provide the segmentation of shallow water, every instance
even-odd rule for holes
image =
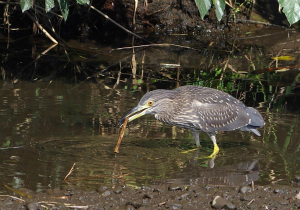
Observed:
[[[245,185],[252,181],[261,185],[273,183],[287,184],[300,174],[299,109],[298,70],[283,71],[276,73],[267,71],[270,53],[279,50],[280,44],[269,43],[267,48],[262,49],[267,42],[258,47],[246,40],[247,47],[228,58],[232,70],[250,70],[254,66],[262,72],[249,76],[245,73],[235,73],[230,78],[219,70],[226,60],[228,52],[222,44],[213,49],[208,48],[201,52],[189,49],[175,48],[148,48],[144,51],[136,51],[137,71],[132,73],[132,51],[116,51],[103,53],[95,56],[95,60],[84,61],[77,57],[79,63],[75,70],[87,71],[91,69],[101,74],[94,80],[88,80],[79,84],[70,83],[63,75],[55,79],[47,74],[47,68],[58,72],[67,65],[63,62],[58,63],[55,57],[47,57],[37,63],[36,74],[32,75],[32,80],[28,81],[28,76],[22,79],[8,79],[8,74],[4,75],[2,68],[0,116],[0,175],[2,182],[0,192],[6,191],[4,184],[16,188],[24,187],[37,191],[69,185],[75,185],[94,189],[102,185],[111,185],[118,183],[134,186],[148,185],[164,182],[178,182],[189,184],[230,186]],[[119,129],[116,125],[119,119],[135,106],[143,95],[150,90],[160,88],[170,89],[187,84],[202,85],[221,89],[242,100],[246,105],[256,107],[264,117],[266,124],[261,130],[261,137],[245,132],[237,131],[217,134],[217,140],[221,151],[215,160],[204,158],[212,152],[213,146],[208,136],[204,133],[200,133],[201,149],[186,153],[183,152],[194,148],[194,141],[189,131],[165,125],[155,120],[153,116],[146,116],[129,123],[119,153],[115,158],[113,151],[117,141]],[[20,64],[19,58],[9,55],[7,61]],[[282,32],[273,40],[286,39],[288,32]],[[32,74],[33,70],[24,68],[22,74]],[[75,162],[74,171],[63,181]],[[296,65],[290,61],[281,61],[286,65]],[[78,48],[91,47],[76,43]],[[185,45],[195,45],[190,41],[185,41]],[[119,65],[119,59],[126,57]],[[289,47],[289,53],[295,52]],[[294,40],[299,35],[294,33]]]
[[[0,167],[2,183],[11,185],[16,188],[23,187],[39,191],[68,184],[62,180],[68,173],[74,163],[76,163],[74,172],[68,177],[68,183],[73,185],[86,186],[94,188],[104,183],[108,185],[119,183],[135,186],[147,185],[163,181],[174,182],[221,185],[241,185],[252,179],[259,184],[273,183],[277,182],[287,184],[298,171],[300,161],[299,142],[299,116],[276,109],[268,110],[262,107],[260,110],[266,122],[266,126],[260,130],[262,137],[258,137],[248,133],[236,131],[224,133],[217,135],[218,143],[221,149],[219,156],[214,160],[214,169],[209,160],[201,157],[211,154],[212,144],[204,132],[200,134],[202,149],[187,153],[182,152],[193,148],[194,140],[187,130],[165,126],[150,116],[146,116],[129,124],[129,130],[127,130],[120,149],[120,153],[116,158],[113,152],[118,136],[119,129],[115,126],[117,120],[135,105],[143,94],[139,91],[132,93],[123,89],[116,90],[108,89],[103,86],[90,83],[83,83],[80,89],[71,89],[75,86],[59,81],[55,81],[50,84],[37,82],[33,83],[23,81],[1,90],[1,95],[3,99],[1,105],[1,134]],[[6,87],[2,81],[1,86]]]

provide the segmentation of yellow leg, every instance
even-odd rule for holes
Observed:
[[[213,153],[209,156],[207,157],[210,158],[215,158],[216,156],[219,152],[219,148],[217,144],[215,142],[214,144],[214,149]]]
[[[214,145],[214,149],[213,153],[209,156],[207,157],[210,158],[215,158],[219,151],[219,148],[216,142],[216,140],[215,133],[208,133],[208,134],[212,141]]]

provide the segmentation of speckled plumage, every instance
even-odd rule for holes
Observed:
[[[231,131],[239,129],[243,131],[250,131],[260,136],[259,131],[255,128],[264,127],[264,120],[258,111],[253,108],[245,106],[241,101],[222,91],[210,88],[197,86],[183,86],[172,90],[156,90],[149,92],[142,97],[137,107],[127,114],[121,121],[128,116],[133,118],[137,112],[139,113],[139,117],[146,114],[152,114],[158,120],[168,124],[185,128],[191,130],[196,142],[197,146],[200,146],[198,131],[207,132],[215,144],[215,134],[219,131]],[[147,106],[148,101],[153,101],[153,105]]]

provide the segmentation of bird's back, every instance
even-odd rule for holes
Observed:
[[[260,135],[256,128],[264,126],[264,120],[258,111],[251,107],[246,107],[241,101],[222,91],[210,88],[197,86],[182,86],[174,90],[174,97],[175,103],[173,104],[175,112],[171,120],[170,118],[166,123],[190,129],[195,130],[200,130],[206,132],[213,133],[219,131],[230,131],[238,129],[245,131],[249,131],[253,132],[257,135]]]

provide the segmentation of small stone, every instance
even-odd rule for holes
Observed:
[[[274,193],[276,194],[280,192],[280,190],[278,189],[274,189]]]
[[[169,185],[168,190],[171,191],[181,190],[182,189],[180,185],[175,183],[173,183]]]
[[[192,186],[188,186],[187,189],[188,191],[195,192],[197,191],[197,188],[196,187],[191,185]]]
[[[122,193],[123,189],[122,186],[119,185],[115,186],[115,187],[113,191],[115,194],[119,194]]]
[[[101,194],[103,195],[101,196],[105,196],[105,197],[110,195],[112,193],[108,190],[107,190]]]
[[[102,193],[108,189],[108,187],[104,186],[99,187],[97,190],[96,188],[96,192]]]
[[[300,191],[295,197],[296,199],[300,200]]]
[[[207,185],[203,188],[207,189],[205,190],[209,190],[211,187]]]
[[[181,204],[177,203],[169,203],[164,207],[168,208],[169,207],[171,209],[177,210],[178,209],[182,209],[183,206]]]
[[[144,194],[143,199],[151,199],[152,197],[152,196],[148,194]]]
[[[181,194],[181,198],[184,199],[185,199],[192,193],[188,192],[184,192]]]
[[[300,175],[295,175],[294,179],[296,181],[294,182],[300,183]]]
[[[243,193],[241,194],[251,193],[252,191],[251,187],[249,186],[242,186],[239,190],[239,192]]]
[[[226,200],[220,196],[216,196],[213,201],[212,203],[212,207],[216,209],[223,209],[221,208],[230,209],[236,209],[236,206],[234,205],[230,202]]]
[[[26,202],[25,204],[25,208],[28,210],[38,210],[39,208],[37,203],[31,202]]]
[[[135,209],[131,204],[130,206],[129,204],[125,206],[124,210],[135,210]]]
[[[276,202],[278,202],[280,204],[285,205],[289,204],[289,201],[285,199],[281,198],[276,198]]]
[[[251,201],[252,199],[252,197],[250,196],[244,195],[240,197],[240,200],[243,201]]]

